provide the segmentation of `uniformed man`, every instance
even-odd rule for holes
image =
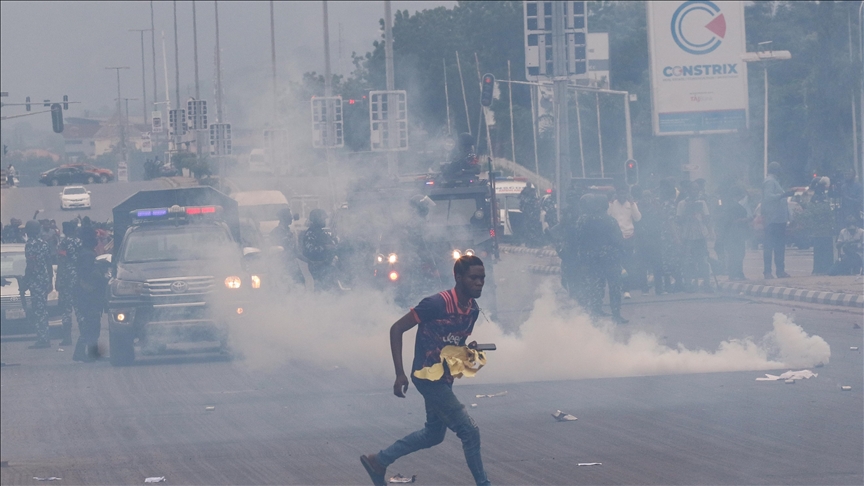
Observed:
[[[580,205],[582,212],[572,233],[575,240],[571,244],[575,253],[576,267],[575,276],[578,300],[582,306],[595,316],[606,315],[602,311],[602,303],[607,283],[609,288],[610,303],[613,319],[618,324],[629,322],[621,316],[621,254],[623,246],[623,236],[616,220],[607,214],[608,200],[604,194],[587,194],[581,197]]]
[[[327,290],[335,286],[334,259],[336,254],[337,240],[330,230],[326,229],[327,221],[327,213],[321,209],[315,209],[310,212],[309,219],[309,227],[301,236],[302,259],[308,263],[309,272],[313,278],[317,290]]]
[[[72,329],[73,293],[77,285],[77,258],[82,246],[81,242],[77,235],[77,225],[74,221],[62,222],[63,236],[58,246],[58,266],[56,280],[56,288],[58,292],[58,305],[62,313],[62,326],[63,336],[61,345],[72,345]]]
[[[104,307],[105,291],[107,280],[104,267],[97,262],[95,249],[98,243],[95,230],[91,227],[82,227],[80,233],[81,249],[76,258],[76,268],[78,280],[78,284],[75,288],[74,298],[77,305],[76,312],[79,328],[79,337],[73,355],[73,360],[90,362],[99,358],[98,341],[101,328],[101,317]]]
[[[47,298],[53,287],[53,268],[51,264],[52,257],[47,243],[42,237],[42,227],[38,221],[30,220],[25,224],[25,232],[28,237],[25,249],[26,264],[24,286],[30,293],[30,304],[27,308],[28,318],[35,326],[37,334],[37,340],[32,348],[46,348],[50,347],[48,320]]]
[[[519,195],[519,207],[522,214],[523,228],[523,237],[527,246],[532,247],[536,247],[540,246],[542,233],[541,210],[540,201],[537,195],[537,191],[533,184],[529,182]]]

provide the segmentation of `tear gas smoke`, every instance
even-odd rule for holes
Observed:
[[[682,344],[672,347],[662,344],[657,336],[638,330],[623,339],[610,322],[593,322],[580,308],[560,309],[550,285],[542,290],[527,321],[520,328],[518,334],[506,334],[496,325],[489,324],[481,315],[472,337],[483,342],[496,342],[498,350],[488,354],[489,364],[473,380],[462,380],[463,384],[536,381],[797,368],[829,363],[830,348],[820,336],[810,336],[783,314],[775,314],[772,329],[759,341],[750,338],[734,339],[719,343],[716,350],[688,349]],[[399,309],[381,293],[373,291],[353,291],[336,295],[301,292],[286,296],[280,311],[243,325],[232,333],[234,344],[246,357],[237,364],[257,369],[278,367],[292,361],[308,362],[326,369],[338,366],[362,374],[371,374],[389,380],[393,374],[389,348],[389,328],[405,311]],[[403,353],[406,372],[410,370],[414,338],[413,331],[403,337]]]

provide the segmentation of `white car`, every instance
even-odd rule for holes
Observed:
[[[61,205],[61,209],[91,208],[91,202],[90,191],[86,190],[83,186],[66,186],[60,194]]]

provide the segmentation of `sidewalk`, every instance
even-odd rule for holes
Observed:
[[[793,277],[789,278],[766,280],[762,278],[763,263],[761,250],[748,250],[744,262],[744,271],[749,280],[740,282],[729,282],[727,276],[717,276],[718,289],[722,292],[764,298],[773,298],[814,303],[864,308],[864,280],[859,276],[842,276],[812,275],[812,250],[786,249],[786,271]],[[547,248],[534,249],[501,244],[500,248],[503,253],[517,253],[534,255],[540,259],[537,264],[528,265],[533,274],[560,275],[560,262],[554,250]]]

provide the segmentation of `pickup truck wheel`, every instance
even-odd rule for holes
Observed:
[[[113,326],[109,326],[110,363],[114,366],[124,366],[132,364],[135,358],[134,349],[134,337],[132,333],[127,330],[119,329]]]
[[[59,185],[59,181],[55,178],[54,178],[50,180],[49,183],[52,186],[57,186]]]
[[[87,181],[88,184],[93,184],[95,181],[96,180],[94,176],[88,176]]]
[[[100,182],[103,183],[103,184],[108,182],[109,181],[108,176],[103,174],[103,175],[100,176]]]

